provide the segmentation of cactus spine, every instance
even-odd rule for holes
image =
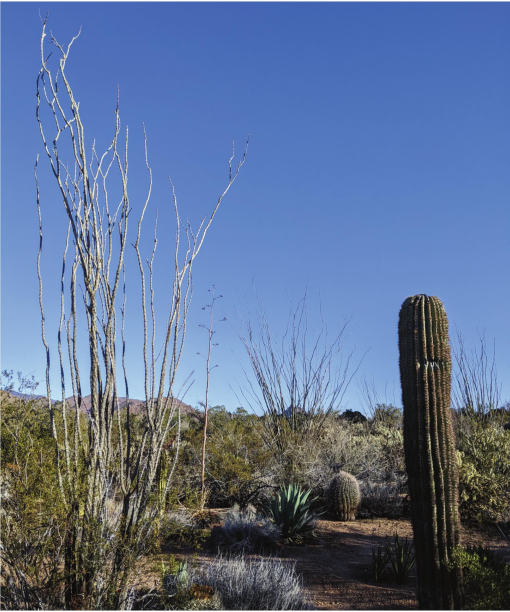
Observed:
[[[345,521],[354,520],[356,512],[360,502],[360,494],[359,485],[355,477],[341,470],[332,480],[328,492],[328,500],[330,509],[333,515],[340,520]]]
[[[448,564],[452,550],[459,543],[458,478],[456,466],[455,443],[450,412],[451,364],[447,317],[442,302],[436,297],[418,295],[406,299],[400,311],[399,334],[400,371],[404,412],[404,443],[406,467],[411,503],[411,510],[418,577],[418,596],[420,609],[462,609],[461,571],[449,569]]]

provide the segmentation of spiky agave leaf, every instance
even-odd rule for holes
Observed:
[[[297,541],[302,540],[303,536],[312,532],[315,526],[316,519],[321,515],[311,511],[310,508],[315,499],[307,501],[311,491],[302,491],[299,485],[292,483],[286,487],[282,487],[277,495],[270,500],[267,509],[267,514],[274,523],[279,526],[284,540],[291,541]]]

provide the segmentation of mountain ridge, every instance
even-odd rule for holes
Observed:
[[[41,395],[21,393],[16,391],[11,390],[5,392],[11,397],[27,400],[35,400],[46,399],[47,395]],[[193,416],[197,416],[201,413],[198,410],[176,398],[172,398],[183,413]],[[140,414],[143,410],[145,406],[145,400],[133,399],[129,398],[130,410],[132,414]],[[80,408],[83,414],[89,415],[91,407],[91,394],[83,397]],[[118,397],[119,408],[121,409],[127,406],[128,399],[125,397]],[[70,408],[74,408],[75,404],[74,396],[69,396],[65,401]],[[53,406],[61,400],[51,399]]]

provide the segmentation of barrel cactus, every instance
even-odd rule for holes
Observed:
[[[327,496],[329,508],[332,514],[340,520],[345,521],[354,520],[356,512],[360,502],[360,491],[358,482],[353,475],[340,471],[335,475],[330,484]]]
[[[437,297],[418,295],[406,299],[400,310],[399,333],[400,371],[404,412],[404,444],[406,467],[411,504],[411,514],[416,552],[419,605],[421,609],[462,609],[462,577],[459,570],[451,569],[451,555],[459,540],[458,482],[455,443],[450,411],[451,363],[447,316],[442,303]]]

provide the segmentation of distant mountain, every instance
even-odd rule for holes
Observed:
[[[284,415],[286,418],[290,418],[292,415],[292,406],[290,406],[284,411]],[[294,413],[296,414],[300,414],[305,412],[305,410],[303,408],[299,407],[294,407]]]
[[[145,400],[133,399],[129,398],[130,412],[133,414],[139,414],[143,412],[145,405]],[[173,401],[180,407],[181,413],[187,414],[193,417],[197,417],[200,413],[191,406],[184,403],[179,400],[175,399]],[[84,414],[90,414],[91,404],[91,397],[89,394],[88,396],[82,397],[81,410]],[[117,398],[121,409],[126,407],[128,400],[124,397]],[[73,408],[75,405],[74,397],[72,396],[66,399],[66,402],[69,407]]]
[[[199,416],[200,412],[191,406],[186,404],[179,400],[175,399],[173,401],[179,406],[182,414],[186,414],[192,417],[196,418]],[[139,414],[143,412],[145,404],[145,400],[133,399],[129,399],[131,414]],[[8,391],[9,396],[27,400],[46,399],[46,395],[33,395],[21,393],[14,391]],[[84,414],[89,415],[91,406],[91,396],[89,395],[82,398],[81,410]],[[118,399],[120,409],[127,407],[127,399],[124,397]],[[72,396],[66,399],[66,403],[70,408],[74,408],[75,404],[74,397]],[[52,404],[55,405],[59,400],[52,399]]]
[[[7,392],[9,396],[27,400],[47,399],[47,395],[39,395],[22,393],[11,390]],[[52,404],[56,404],[57,400],[52,400]]]

